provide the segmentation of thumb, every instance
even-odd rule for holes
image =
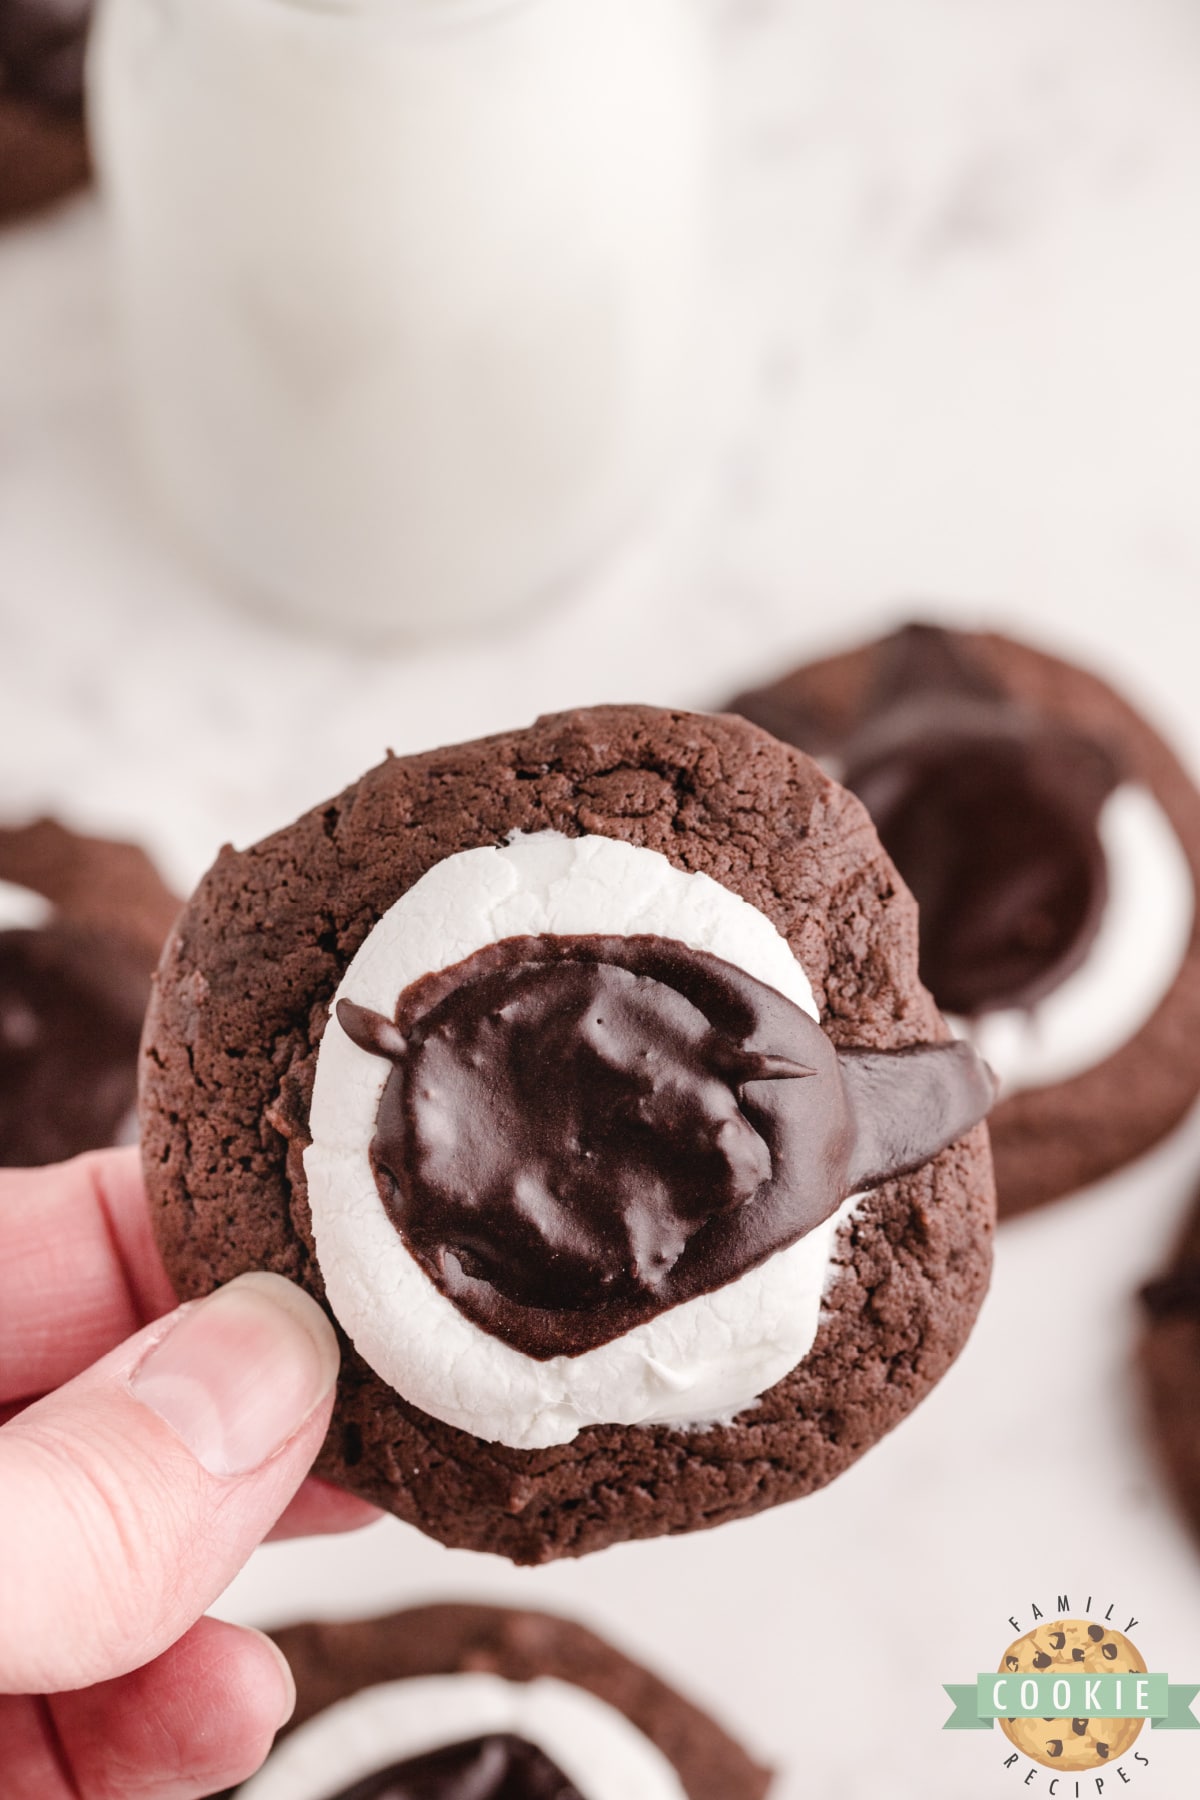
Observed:
[[[156,1322],[52,1395],[30,1406],[0,1431],[0,1583],[4,1628],[0,1641],[0,1693],[48,1693],[87,1686],[141,1667],[178,1639],[218,1596],[274,1523],[302,1482],[321,1444],[330,1414],[339,1361],[335,1333],[317,1303],[276,1274],[250,1274]]]

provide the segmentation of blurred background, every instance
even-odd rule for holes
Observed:
[[[223,494],[188,414],[235,380],[246,339],[194,340],[187,296],[214,271],[271,265],[252,209],[199,215],[209,231],[156,287],[138,245],[172,230],[179,188],[147,177],[148,146],[179,144],[123,75],[120,13],[136,0],[112,0],[102,100],[112,205],[87,191],[0,228],[0,820],[52,813],[76,828],[137,839],[185,893],[225,841],[248,843],[344,785],[377,759],[520,724],[540,712],[615,699],[711,707],[753,682],[910,615],[1002,626],[1108,674],[1200,766],[1200,9],[1187,0],[742,0],[663,11],[660,56],[626,91],[639,27],[614,5],[606,30],[626,32],[579,154],[597,216],[609,205],[625,271],[605,302],[644,326],[646,367],[671,374],[614,429],[607,468],[579,478],[519,544],[491,538],[478,474],[405,443],[433,548],[408,582],[399,533],[393,620],[343,550],[314,542],[302,602],[242,569],[271,563],[265,511],[285,525],[306,480],[361,485],[378,437],[290,480],[293,428],[261,397],[232,430]],[[703,1537],[617,1548],[578,1566],[529,1573],[443,1550],[390,1520],[359,1539],[264,1549],[222,1603],[229,1615],[259,1624],[446,1595],[492,1595],[573,1610],[689,1688],[781,1767],[780,1800],[957,1800],[1016,1788],[996,1740],[942,1733],[945,1681],[966,1681],[1060,1592],[1111,1597],[1154,1667],[1200,1679],[1200,1560],[1158,1485],[1131,1373],[1137,1283],[1158,1269],[1200,1175],[1200,1119],[1150,1157],[1094,1190],[1002,1230],[993,1294],[962,1361],[911,1422],[821,1496]],[[412,226],[442,248],[463,234],[461,142],[450,133],[425,172]],[[1138,1786],[1173,1800],[1195,1791],[1199,1763],[1189,1738],[1156,1733]],[[579,344],[543,366],[535,333],[522,396],[584,407]],[[277,250],[308,270],[337,207],[336,185]],[[543,292],[575,247],[527,218],[527,267]],[[448,254],[411,329],[428,329],[443,281],[474,294],[492,278]],[[336,278],[373,237],[370,219],[330,253],[320,319],[346,302]],[[158,420],[146,419],[145,385],[175,379],[191,341],[198,355]],[[477,551],[444,587],[441,550],[465,540]],[[254,116],[254,93],[229,97],[230,119]],[[469,421],[487,371],[454,402]],[[518,166],[500,199],[531,192]],[[276,430],[279,466],[255,464]],[[543,527],[562,547],[540,567]],[[382,291],[407,271],[377,266]]]

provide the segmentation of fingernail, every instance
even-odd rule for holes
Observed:
[[[281,1683],[281,1710],[276,1729],[281,1729],[291,1718],[295,1710],[297,1695],[294,1677],[289,1664],[282,1650],[267,1634],[249,1627],[243,1628],[260,1639],[271,1651],[280,1671]]]
[[[178,1323],[150,1352],[131,1379],[132,1395],[168,1425],[209,1473],[224,1477],[243,1475],[259,1467],[285,1445],[334,1386],[340,1361],[336,1337],[322,1309],[303,1291],[279,1275],[258,1273],[242,1276],[182,1313]]]

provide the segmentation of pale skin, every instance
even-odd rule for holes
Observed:
[[[121,1149],[34,1172],[0,1170],[0,1791],[10,1800],[190,1800],[243,1780],[258,1767],[295,1702],[291,1677],[277,1651],[260,1634],[203,1616],[256,1546],[267,1537],[352,1530],[376,1517],[372,1508],[308,1476],[330,1418],[337,1365],[337,1341],[316,1304],[277,1276],[252,1276],[191,1307],[178,1308],[152,1236],[136,1151]]]

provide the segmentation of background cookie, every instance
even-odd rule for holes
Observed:
[[[740,721],[615,706],[545,719],[529,730],[384,764],[293,826],[246,852],[224,851],[183,914],[160,968],[141,1068],[146,1173],[164,1258],[182,1295],[197,1295],[249,1268],[271,1266],[325,1297],[314,1246],[304,1157],[316,1062],[332,996],[367,935],[398,898],[450,855],[526,833],[589,834],[656,851],[678,870],[702,871],[758,908],[787,940],[811,981],[824,1028],[834,1043],[886,1048],[940,1040],[945,1030],[916,976],[914,911],[857,803],[804,758]],[[860,1208],[838,1251],[838,1268],[811,1352],[735,1423],[703,1428],[590,1425],[569,1442],[530,1450],[480,1438],[413,1407],[347,1349],[338,1406],[320,1468],[451,1545],[498,1551],[522,1563],[582,1554],[612,1542],[715,1525],[814,1490],[846,1468],[927,1394],[963,1344],[987,1285],[993,1200],[986,1134],[978,1129],[911,1175],[878,1188]]]
[[[0,220],[41,207],[73,190],[87,179],[90,167],[83,117],[83,66],[93,0],[4,0],[0,8]]]
[[[1123,1634],[1094,1621],[1062,1619],[1041,1626],[1012,1644],[999,1665],[1000,1672],[1051,1674],[1061,1669],[1065,1673],[1112,1674],[1147,1671],[1140,1653]],[[1075,1771],[1102,1767],[1108,1761],[1116,1762],[1135,1742],[1145,1721],[1141,1718],[1001,1719],[998,1724],[1012,1743],[1025,1754],[1053,1768]]]
[[[335,1624],[302,1624],[271,1633],[291,1664],[297,1687],[297,1707],[285,1737],[337,1702],[381,1683],[440,1675],[490,1675],[521,1684],[548,1677],[583,1689],[627,1719],[669,1760],[689,1800],[762,1800],[771,1778],[707,1715],[651,1673],[577,1623],[543,1613],[465,1604],[426,1605],[378,1619]]]
[[[1098,920],[1124,932],[1126,942],[1098,936],[1071,981],[1041,1000],[1044,1017],[1051,1004],[1061,1007],[1068,1044],[1063,1078],[1011,1013],[1017,1065],[1031,1056],[1033,1079],[1010,1081],[989,1119],[1001,1216],[1016,1214],[1092,1182],[1148,1149],[1176,1124],[1200,1091],[1200,915],[1195,904],[1200,875],[1200,795],[1186,770],[1154,729],[1103,681],[1072,664],[996,634],[921,629],[938,655],[957,664],[960,693],[973,683],[1049,733],[1048,763],[1060,752],[1053,735],[1064,730],[1076,754],[1111,759],[1112,819],[1131,866],[1116,869],[1110,853],[1108,911]],[[859,737],[889,665],[918,627],[797,670],[734,702],[737,711],[836,764],[843,746]],[[1099,1057],[1089,1054],[1089,1032],[1108,1041]],[[1149,999],[1140,1011],[1135,988],[1144,980]],[[1130,945],[1140,915],[1147,919],[1141,938]],[[1091,994],[1083,989],[1091,968],[1096,972]]]
[[[30,1166],[57,1161],[116,1141],[124,1130],[132,1134],[138,1046],[155,962],[178,904],[143,851],[131,845],[80,836],[47,819],[22,827],[0,828],[0,881],[45,903],[16,927],[0,918],[0,1165]]]
[[[1159,1456],[1178,1501],[1195,1534],[1200,1540],[1200,1201],[1184,1230],[1169,1271],[1143,1291],[1146,1324],[1141,1346],[1142,1375]]]

